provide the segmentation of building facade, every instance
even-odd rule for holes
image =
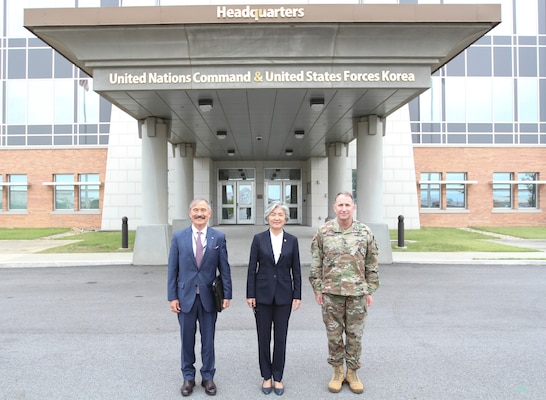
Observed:
[[[503,22],[444,67],[434,73],[430,90],[389,116],[385,123],[383,146],[383,200],[384,216],[390,228],[395,228],[400,214],[404,215],[406,228],[425,226],[538,225],[546,223],[546,216],[542,211],[542,200],[546,194],[546,46],[546,0],[512,1],[470,1],[470,3],[501,3]],[[94,92],[92,79],[23,27],[23,9],[38,7],[122,7],[129,6],[214,5],[222,2],[206,1],[103,0],[27,1],[3,0],[2,29],[0,168],[1,205],[0,227],[71,227],[118,230],[123,217],[128,217],[132,229],[142,222],[142,193],[151,189],[142,185],[142,146],[137,122]],[[189,157],[193,171],[192,196],[209,198],[213,206],[213,224],[263,224],[263,211],[270,200],[284,200],[290,205],[292,223],[317,226],[331,216],[329,185],[333,185],[327,157],[313,157],[306,160],[291,160],[288,149],[278,160],[232,161],[228,148],[228,158],[219,160],[203,157]],[[355,140],[328,146],[326,156],[349,155],[347,167],[357,174]],[[184,187],[185,181],[175,173],[179,154],[194,150],[175,145],[169,153],[169,188]],[[331,1],[346,4],[455,4],[459,1]],[[173,225],[184,210],[176,210],[175,191],[169,190],[169,219]],[[336,182],[337,187],[354,189],[356,179],[347,173],[344,182]],[[248,4],[276,3],[252,1]],[[218,141],[225,140],[219,130]],[[314,4],[307,1],[290,3]]]

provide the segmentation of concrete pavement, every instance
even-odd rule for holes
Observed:
[[[541,399],[546,391],[544,368],[546,364],[546,302],[544,292],[546,281],[544,242],[518,241],[522,247],[541,249],[537,253],[394,253],[395,264],[380,266],[381,284],[366,323],[361,374],[366,389],[363,395],[352,394],[346,385],[338,395],[326,391],[332,368],[326,363],[326,338],[320,312],[308,283],[304,278],[302,307],[291,317],[285,378],[285,399],[309,400],[357,398],[394,400]],[[24,243],[0,240],[0,399],[168,400],[180,398],[179,335],[177,320],[169,310],[166,298],[166,266],[131,266],[132,253],[80,254],[36,254],[40,249],[58,245],[60,241],[38,240]],[[252,235],[265,227],[220,227],[227,233],[235,296],[230,307],[219,315],[216,338],[218,399],[255,400],[261,398],[256,337],[253,316],[245,301],[246,264]],[[314,229],[307,227],[286,227],[299,238],[304,277],[308,277],[309,247]],[[199,385],[190,399],[208,398]]]
[[[366,388],[363,395],[354,395],[345,384],[340,394],[331,394],[326,389],[332,370],[326,362],[326,338],[319,307],[315,303],[309,283],[304,278],[302,307],[291,316],[284,383],[286,391],[282,398],[297,400],[348,399],[395,400],[542,399],[546,390],[544,367],[546,363],[546,300],[544,293],[546,270],[535,265],[438,265],[397,263],[380,267],[382,285],[376,294],[366,322],[360,375]],[[0,399],[53,400],[61,399],[118,400],[160,400],[181,399],[180,349],[178,323],[166,300],[166,268],[162,266],[95,265],[59,268],[0,268]],[[234,296],[230,307],[219,315],[216,340],[218,400],[255,400],[265,398],[260,390],[261,380],[258,367],[256,335],[253,316],[245,301],[246,268],[233,267]],[[199,385],[190,399],[209,399]],[[308,266],[301,272],[308,277]]]

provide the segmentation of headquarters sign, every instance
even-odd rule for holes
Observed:
[[[281,7],[273,8],[252,8],[248,5],[242,8],[222,6],[217,6],[217,19],[245,19],[257,21],[267,19],[294,19],[303,18],[305,14],[304,8]]]

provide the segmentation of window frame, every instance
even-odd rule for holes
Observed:
[[[467,172],[421,172],[421,180],[418,182],[419,186],[419,199],[422,200],[422,188],[428,186],[430,189],[430,186],[434,185],[438,187],[439,194],[438,207],[423,207],[422,202],[421,201],[420,210],[422,212],[436,212],[440,211],[459,212],[468,212],[468,203],[467,199],[468,193],[467,185],[479,183],[476,181],[467,179]],[[463,185],[464,207],[448,205],[447,197],[448,195],[448,186],[454,186],[454,187],[449,190],[460,190],[461,186],[455,187],[457,185]],[[449,179],[450,175],[454,175],[456,174],[464,174],[464,179]],[[435,174],[438,179],[422,179],[427,175]],[[445,176],[445,180],[441,178]]]
[[[74,211],[75,200],[74,179],[74,175],[72,174],[60,173],[62,174],[54,174],[54,181],[56,184],[53,191],[53,211]],[[58,199],[66,197],[70,200],[68,206],[64,208],[62,207],[58,207]],[[65,177],[72,180],[57,180],[61,177]],[[64,195],[68,194],[68,196]]]

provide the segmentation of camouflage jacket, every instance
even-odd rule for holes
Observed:
[[[324,293],[347,296],[358,296],[366,294],[371,294],[379,287],[378,264],[378,248],[374,235],[366,225],[356,220],[352,224],[348,229],[343,232],[335,218],[322,226],[314,236],[311,245],[312,260],[309,279],[316,295]]]

